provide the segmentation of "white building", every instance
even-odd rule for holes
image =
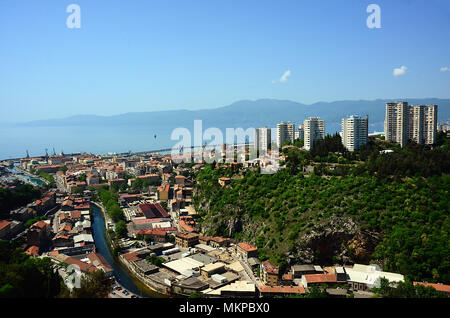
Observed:
[[[406,144],[408,136],[408,102],[392,102],[390,103],[386,103],[386,112],[384,125],[385,137],[386,141],[391,141],[399,143],[402,147]]]
[[[269,150],[271,146],[271,129],[266,127],[260,127],[255,129],[255,148],[261,152],[267,152],[268,148]]]
[[[392,103],[386,103],[385,132],[386,140],[399,143],[402,147],[406,144],[407,139],[411,139],[420,144],[433,144],[436,142],[437,126],[437,105],[416,105],[408,106],[408,102],[394,102]]]
[[[279,148],[281,148],[286,141],[289,141],[291,143],[295,142],[294,141],[294,137],[295,125],[291,123],[289,121],[287,122],[282,122],[278,124],[277,125],[277,143]]]
[[[319,118],[317,117],[311,117],[307,119],[306,119],[303,124],[304,130],[304,147],[306,150],[310,150],[313,146],[316,141],[322,139],[324,139],[325,133],[325,122]]]
[[[294,137],[295,141],[297,139],[304,139],[304,127],[302,123],[295,132]]]
[[[342,118],[342,129],[341,136],[343,144],[347,150],[352,151],[359,149],[363,145],[367,144],[368,134],[368,116],[364,118],[354,115],[352,115],[347,118]]]
[[[354,264],[353,268],[345,268],[347,275],[347,281],[349,284],[351,290],[356,291],[360,290],[363,291],[367,291],[375,287],[379,287],[381,278],[385,278],[391,283],[400,282],[404,282],[404,276],[400,274],[396,273],[380,271],[376,265],[368,265]]]
[[[408,106],[408,138],[413,140],[419,144],[433,144],[436,142],[437,124],[437,105],[419,105],[417,106]]]

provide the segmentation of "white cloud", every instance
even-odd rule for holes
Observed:
[[[405,75],[406,71],[407,71],[407,67],[406,66],[402,66],[399,68],[394,68],[393,75],[393,76],[397,77],[400,76]]]
[[[440,71],[443,72],[449,71],[450,73],[450,68],[448,67],[442,67],[441,66]]]
[[[288,77],[291,75],[291,71],[290,70],[286,70],[288,71],[285,71],[279,80],[272,80],[272,82],[273,84],[277,82],[283,83],[287,81]]]

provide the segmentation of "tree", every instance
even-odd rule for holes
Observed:
[[[106,298],[112,289],[112,285],[111,281],[106,278],[105,274],[102,270],[98,270],[91,273],[84,274],[81,278],[80,283],[80,288],[74,288],[72,292],[72,298]]]
[[[127,225],[126,225],[125,221],[121,220],[122,221],[117,222],[115,226],[115,232],[117,237],[119,238],[123,238],[127,237],[128,233]]]
[[[61,289],[62,280],[58,273],[53,270],[53,262],[48,258],[34,258],[25,254],[19,246],[19,242],[13,242],[0,240],[0,298],[53,298],[57,296]]]

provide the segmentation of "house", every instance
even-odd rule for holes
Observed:
[[[286,273],[282,275],[281,281],[281,285],[286,286],[292,286],[294,284],[293,281],[293,275],[290,273]]]
[[[107,278],[112,277],[113,273],[113,269],[111,266],[101,254],[93,252],[93,253],[88,254],[87,258],[88,258],[90,266],[96,266],[94,267],[98,270],[102,270]]]
[[[61,234],[57,234],[52,240],[53,246],[56,247],[73,247],[74,243],[72,239],[67,235]]]
[[[182,175],[179,175],[175,176],[175,184],[182,185],[184,185],[186,180],[186,177]]]
[[[261,286],[259,287],[258,288],[259,292],[262,297],[276,297],[274,296],[282,297],[300,294],[305,294],[305,289],[301,286]]]
[[[86,184],[89,185],[99,184],[100,180],[98,176],[92,173],[88,173],[86,176]]]
[[[211,237],[200,235],[199,238],[199,243],[202,244],[207,245],[211,245],[209,244],[212,238],[213,237]]]
[[[184,234],[182,233],[177,233],[175,238],[176,244],[177,245],[186,248],[194,246],[198,244],[199,242],[199,234],[193,233]]]
[[[400,282],[404,282],[404,276],[400,274],[380,271],[376,265],[370,265],[354,264],[352,268],[345,268],[347,276],[347,281],[350,286],[350,290],[357,291],[368,291],[379,284],[381,277],[386,278],[390,283]]]
[[[31,226],[27,232],[27,244],[31,246],[31,245],[42,246],[48,242],[50,237],[50,222],[51,221],[48,220],[44,221],[39,221],[35,223]]]
[[[74,204],[73,206],[73,201],[69,199],[67,199],[63,201],[61,205],[61,210],[64,211],[69,211],[73,210]]]
[[[216,237],[212,237],[209,243],[211,246],[216,248],[221,247],[228,247],[230,243],[230,239],[228,238]]]
[[[246,260],[249,258],[258,256],[258,251],[257,247],[248,243],[244,242],[243,243],[239,243],[237,246],[237,252],[241,259]]]
[[[226,177],[222,177],[218,179],[218,182],[222,187],[227,185],[231,183],[231,179]]]
[[[0,220],[0,239],[8,238],[10,235],[10,230],[11,222],[9,221],[4,220]]]
[[[304,265],[292,265],[291,268],[291,273],[293,276],[293,278],[300,278],[304,275],[309,274],[322,274],[324,273],[323,269],[319,266],[315,265],[306,264]]]
[[[32,246],[30,246],[25,252],[26,254],[34,257],[38,257],[39,255],[39,247],[34,245]]]
[[[108,185],[111,187],[120,187],[127,184],[127,181],[125,179],[121,178],[113,178],[115,179],[111,179],[108,181]]]
[[[431,287],[438,291],[446,293],[449,297],[450,295],[450,285],[438,284],[434,283],[422,282],[413,282],[414,285],[422,285],[426,287]]]
[[[279,267],[270,262],[271,261],[265,260],[267,261],[262,262],[260,266],[260,276],[263,282],[267,285],[274,286],[278,285],[279,281]]]
[[[149,204],[140,204],[138,207],[138,211],[144,215],[146,219],[163,218],[169,218],[169,216],[162,206],[158,203],[151,203]]]
[[[206,280],[215,274],[219,274],[225,272],[225,264],[221,262],[217,262],[215,263],[211,263],[207,264],[200,269],[200,273],[202,277]]]
[[[136,234],[140,234],[144,236],[144,238],[148,238],[150,241],[157,242],[167,242],[168,238],[167,232],[162,230],[156,229],[142,229],[144,230],[140,230],[136,231]]]
[[[169,199],[170,185],[169,183],[165,183],[158,187],[158,193],[157,191],[158,196],[158,200],[163,201],[168,201]]]
[[[314,284],[333,284],[337,282],[336,275],[334,274],[305,274],[307,275],[302,275],[301,282],[302,280],[302,285],[306,288]]]

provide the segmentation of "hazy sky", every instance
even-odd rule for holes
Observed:
[[[172,109],[196,109],[223,106],[242,99],[276,98],[308,103],[348,99],[402,98],[427,97],[450,98],[450,1],[424,0],[367,1],[351,0],[342,1],[262,0],[119,0],[45,0],[0,0],[0,122],[53,118],[79,114],[109,115],[127,112]],[[373,2],[381,7],[381,29],[369,29],[366,24],[367,16],[366,8]],[[66,8],[73,2],[81,7],[81,29],[68,29]]]

